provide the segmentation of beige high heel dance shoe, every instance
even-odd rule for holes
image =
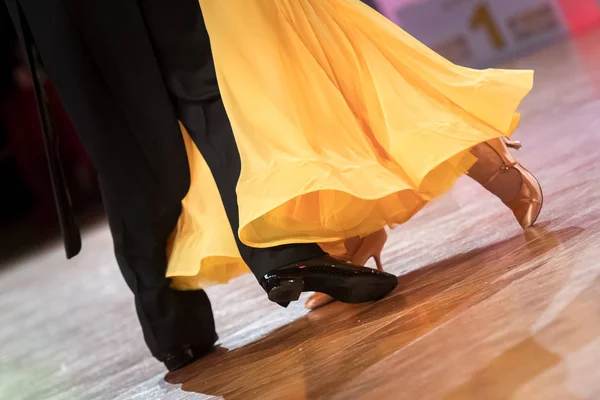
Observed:
[[[512,212],[523,229],[531,227],[536,221],[541,211],[543,203],[543,196],[541,186],[535,177],[527,170],[509,153],[508,148],[520,149],[522,144],[505,138],[497,138],[477,145],[470,151],[479,159],[469,171],[468,175],[501,200]]]
[[[363,238],[358,237],[347,239],[344,243],[347,253],[339,258],[346,259],[356,265],[364,266],[371,257],[375,260],[378,270],[383,272],[383,266],[381,260],[381,253],[387,240],[387,233],[384,228],[379,230]],[[315,293],[309,297],[305,303],[305,308],[310,309],[315,309],[321,307],[334,301],[332,297],[322,293]]]

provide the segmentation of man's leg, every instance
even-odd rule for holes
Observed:
[[[372,301],[384,297],[397,285],[397,279],[392,275],[359,266],[354,266],[326,255],[317,244],[299,244],[260,249],[252,248],[243,244],[238,237],[239,220],[236,187],[240,172],[240,158],[232,129],[219,93],[209,39],[198,0],[140,0],[139,4],[143,14],[169,90],[176,103],[178,116],[194,140],[210,168],[218,188],[241,255],[267,293],[270,300],[285,306],[291,301],[297,300],[303,291],[314,291],[323,292],[341,301],[353,303]]]
[[[240,157],[230,123],[219,93],[209,39],[197,0],[141,0],[140,5],[161,64],[167,85],[174,99],[179,117],[198,147],[211,170],[217,185],[242,257],[258,279],[274,269],[289,264],[319,257],[325,254],[317,244],[308,244],[281,246],[265,249],[257,249],[246,246],[239,240],[238,233],[239,221],[236,188],[240,173]]]
[[[189,172],[183,167],[178,175],[172,177],[179,199],[162,200],[161,188],[148,164],[148,158],[130,127],[129,121],[106,83],[106,77],[100,73],[95,58],[63,0],[19,0],[45,66],[70,117],[99,174],[120,268],[135,297],[136,307],[148,346],[154,356],[163,361],[183,350],[187,353],[191,346],[202,351],[213,346],[216,337],[210,303],[204,292],[177,292],[169,288],[170,281],[165,277],[167,240],[175,225],[179,214],[180,200],[185,194],[189,185],[189,179],[183,179]],[[130,30],[139,29],[140,36],[147,35],[143,21],[136,25],[134,15],[130,19]],[[157,92],[164,83],[159,73],[156,81],[149,80]],[[182,140],[173,117],[173,140]],[[14,16],[18,4],[15,0],[9,0],[8,4]],[[130,180],[119,180],[119,175],[136,176]],[[170,113],[171,109],[152,111]]]
[[[177,291],[170,288],[170,280],[165,278],[165,267],[167,263],[166,248],[167,241],[177,222],[181,211],[181,205],[174,206],[172,212],[160,218],[148,218],[148,226],[132,228],[128,227],[118,210],[112,207],[109,201],[105,201],[110,227],[114,242],[116,258],[124,278],[135,295],[136,311],[142,327],[145,340],[152,353],[163,362],[170,355],[176,354],[182,346],[190,346],[195,352],[204,353],[210,350],[217,339],[210,301],[204,291]]]

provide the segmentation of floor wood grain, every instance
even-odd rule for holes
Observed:
[[[29,255],[7,259],[0,268],[0,399],[321,399],[583,399],[600,399],[600,389],[600,283],[600,30],[577,40],[559,43],[508,66],[537,69],[536,88],[522,106],[523,122],[516,135],[525,145],[517,157],[541,180],[547,201],[537,228],[524,234],[502,203],[465,178],[454,191],[393,232],[384,254],[385,269],[399,275],[400,286],[391,296],[375,304],[347,305],[336,303],[307,315],[300,301],[286,310],[271,304],[250,275],[208,291],[214,304],[221,349],[178,373],[169,375],[147,354],[134,312],[132,298],[119,274],[113,256],[108,230],[102,222],[87,231],[82,255],[67,263],[57,242],[51,242]]]

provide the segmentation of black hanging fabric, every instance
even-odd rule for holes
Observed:
[[[40,123],[41,124],[46,156],[49,167],[55,201],[66,254],[68,260],[80,253],[81,247],[81,235],[74,214],[68,189],[61,164],[57,136],[56,136],[47,96],[44,89],[45,79],[40,72],[39,67],[41,60],[38,55],[30,30],[21,8],[17,2],[17,10],[8,10],[13,12],[16,31],[24,50],[29,65],[33,83]]]

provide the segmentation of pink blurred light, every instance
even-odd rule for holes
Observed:
[[[600,24],[600,2],[597,0],[557,0],[557,1],[563,12],[567,24],[572,33],[575,35],[583,33]]]

